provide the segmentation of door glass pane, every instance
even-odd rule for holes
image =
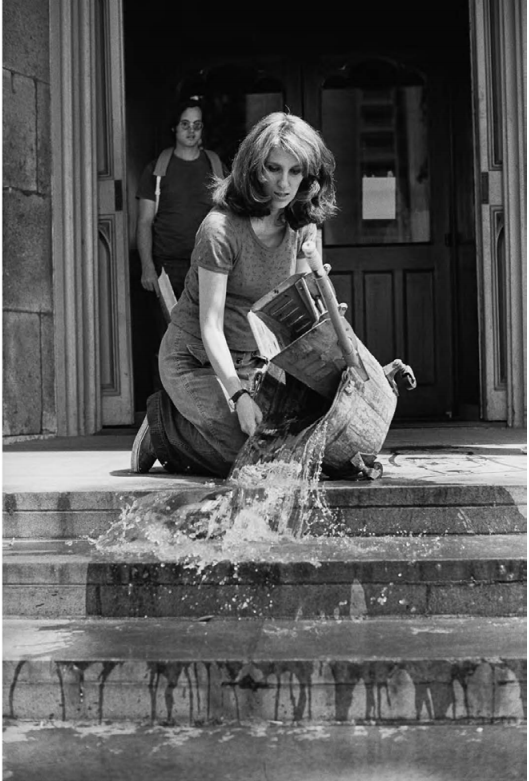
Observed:
[[[430,195],[426,99],[426,86],[422,75],[415,71],[383,61],[372,60],[354,68],[342,68],[340,73],[327,79],[322,91],[322,130],[325,140],[335,155],[337,164],[336,177],[339,214],[325,226],[325,244],[330,245],[416,243],[430,241]]]

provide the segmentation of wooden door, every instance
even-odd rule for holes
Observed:
[[[121,0],[96,0],[96,69],[98,218],[98,244],[99,276],[98,295],[102,421],[104,426],[128,425],[134,422],[128,259],[127,223],[123,207],[126,192],[124,75],[123,59],[122,8]]]
[[[348,305],[348,316],[357,334],[382,365],[398,357],[413,367],[419,386],[411,393],[401,392],[396,417],[407,418],[451,418],[452,404],[451,291],[449,213],[450,140],[446,91],[441,70],[426,60],[388,56],[387,49],[382,56],[324,56],[304,67],[304,118],[320,130],[337,160],[337,195],[341,213],[323,228],[324,260],[332,265],[331,274],[339,299]]]
[[[285,109],[302,116],[320,131],[337,159],[337,193],[340,213],[323,228],[324,259],[333,266],[331,274],[340,301],[348,305],[348,316],[357,334],[382,365],[398,357],[412,366],[419,385],[412,393],[401,392],[396,417],[422,419],[450,419],[453,401],[449,195],[450,173],[448,93],[443,68],[419,55],[392,54],[386,45],[380,54],[323,54],[311,60],[284,55],[238,58],[231,63],[224,58],[187,62],[189,80],[211,105],[212,126],[208,133],[208,142],[229,164],[241,139],[257,120],[271,111]]]

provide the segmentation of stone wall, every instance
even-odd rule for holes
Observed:
[[[5,437],[15,437],[48,434],[56,431],[54,358],[53,291],[51,240],[51,157],[49,35],[49,0],[3,0],[3,168],[4,172],[3,211],[3,433]]]

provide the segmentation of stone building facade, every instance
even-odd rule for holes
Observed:
[[[51,243],[52,224],[50,90],[50,43],[48,2],[30,0],[23,4],[9,0],[3,3],[3,186],[3,432],[4,436],[53,434],[57,429],[55,387],[53,278]]]

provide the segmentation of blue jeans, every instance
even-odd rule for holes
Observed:
[[[226,392],[215,374],[207,356],[202,341],[182,332],[170,323],[163,337],[159,353],[159,368],[163,389],[149,398],[147,412],[153,445],[158,459],[171,471],[179,472],[191,470],[195,473],[226,477],[247,437],[240,428],[237,414],[229,403]],[[235,368],[243,386],[254,395],[265,361],[257,352],[245,352],[231,351]]]

